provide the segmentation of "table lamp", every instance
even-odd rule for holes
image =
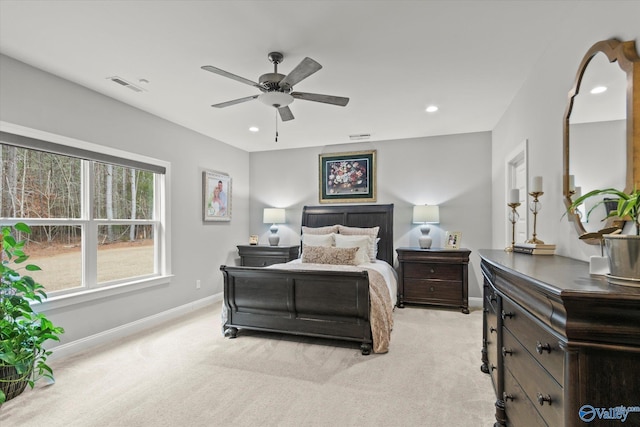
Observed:
[[[264,208],[263,217],[263,223],[268,224],[273,224],[270,228],[271,233],[268,238],[269,242],[271,246],[278,246],[279,240],[280,239],[277,233],[278,232],[278,228],[276,224],[283,223],[285,222],[285,209],[279,208]]]
[[[420,248],[427,249],[431,247],[432,242],[432,238],[429,236],[430,228],[427,224],[435,224],[439,223],[439,206],[435,205],[419,205],[413,207],[413,223],[423,224],[420,227],[421,235],[419,238],[419,244]]]

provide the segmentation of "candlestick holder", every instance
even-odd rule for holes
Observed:
[[[529,208],[533,215],[533,234],[532,239],[527,240],[526,243],[533,244],[543,244],[545,243],[537,238],[536,230],[537,226],[537,214],[541,211],[542,205],[537,198],[544,194],[542,191],[537,192],[535,191],[528,194],[533,197],[533,201],[529,204]]]
[[[509,220],[512,225],[512,238],[511,245],[504,250],[507,252],[512,252],[515,244],[515,225],[519,219],[519,215],[516,208],[520,206],[519,202],[514,203],[510,203],[506,204],[512,209],[509,213]]]

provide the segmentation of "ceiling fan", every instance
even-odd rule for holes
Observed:
[[[212,107],[221,108],[257,99],[264,103],[277,109],[282,121],[287,121],[295,119],[288,105],[296,99],[318,102],[341,106],[346,106],[350,98],[303,92],[292,92],[293,86],[322,68],[318,62],[308,57],[304,58],[288,75],[278,73],[277,67],[283,60],[283,54],[279,52],[270,52],[267,57],[274,65],[274,72],[261,75],[258,83],[223,70],[209,65],[201,66],[202,69],[258,88],[263,93],[212,105]]]

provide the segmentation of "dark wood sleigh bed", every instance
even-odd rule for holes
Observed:
[[[370,318],[369,278],[367,272],[340,272],[304,270],[291,271],[277,268],[223,266],[219,267],[224,275],[224,302],[226,309],[226,320],[223,326],[226,337],[235,338],[239,329],[246,329],[335,339],[359,342],[362,354],[370,354],[372,346],[372,336]],[[317,227],[339,224],[347,226],[366,228],[380,226],[377,258],[393,265],[393,204],[374,205],[304,206],[302,217],[302,226]]]

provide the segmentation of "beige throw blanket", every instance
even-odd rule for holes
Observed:
[[[337,265],[325,264],[300,263],[295,263],[291,264],[280,264],[269,266],[275,268],[289,270],[299,270],[350,271],[367,271],[369,279],[370,309],[370,320],[373,343],[373,351],[376,353],[386,353],[389,347],[391,331],[393,327],[393,306],[387,285],[382,274],[375,270],[364,266]]]

